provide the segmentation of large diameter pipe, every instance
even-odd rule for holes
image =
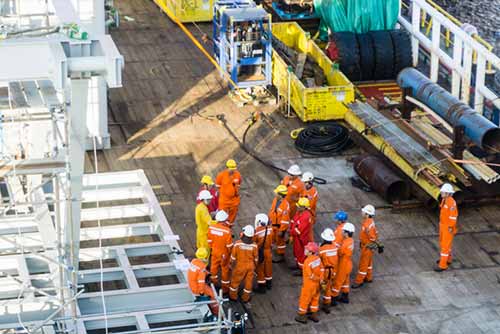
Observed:
[[[464,126],[465,130],[465,135],[473,142],[486,151],[496,151],[500,150],[500,128],[490,121],[456,98],[443,88],[429,79],[416,69],[412,68],[406,68],[399,73],[397,81],[400,86],[406,88],[411,88],[413,97],[425,104],[442,117],[449,123],[454,126]]]
[[[357,157],[353,160],[354,168],[358,175],[380,195],[391,204],[396,201],[407,200],[410,196],[410,192],[409,185],[384,164],[382,160],[375,156],[371,155],[362,155]]]

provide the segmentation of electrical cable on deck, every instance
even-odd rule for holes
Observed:
[[[347,128],[335,122],[328,122],[326,123],[319,123],[310,125],[298,133],[297,139],[295,141],[295,147],[302,153],[317,156],[330,156],[335,155],[349,146],[351,142]]]

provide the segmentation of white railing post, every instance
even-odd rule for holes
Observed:
[[[483,114],[484,96],[481,91],[483,87],[484,89],[486,70],[486,60],[483,55],[479,53],[477,57],[477,67],[476,71],[475,90],[474,104],[474,108],[478,113]]]
[[[413,0],[411,4],[412,18],[412,23],[411,21],[413,31],[412,34],[412,46],[413,66],[417,67],[416,66],[418,65],[419,47],[419,41],[417,37],[416,37],[418,32],[420,32],[420,28],[421,10],[420,6],[414,1]]]
[[[431,35],[432,41],[431,60],[430,73],[430,77],[431,81],[436,82],[438,81],[439,65],[439,56],[438,56],[440,48],[440,37],[441,23],[436,20],[433,20],[432,25],[432,37]]]
[[[470,101],[470,88],[471,78],[473,54],[472,49],[469,45],[465,44],[464,47],[463,71],[462,82],[462,94],[461,101],[469,105]]]
[[[461,77],[458,70],[461,66],[462,62],[463,47],[462,49],[463,42],[461,38],[456,34],[454,34],[453,45],[453,58],[454,66],[452,70],[451,92],[454,97],[460,98],[460,91]]]

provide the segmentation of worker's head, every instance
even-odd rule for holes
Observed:
[[[361,211],[364,218],[371,218],[375,216],[375,210],[374,206],[369,204],[369,205],[364,206]]]
[[[444,183],[446,184],[443,184],[440,190],[441,196],[442,198],[446,198],[452,196],[455,192],[455,191],[452,185],[448,183]]]
[[[302,175],[302,171],[301,171],[299,166],[295,164],[291,166],[290,167],[287,171],[288,174],[292,180],[294,180],[300,176]]]
[[[214,183],[213,179],[208,175],[204,175],[201,179],[201,181],[200,182],[205,189],[211,189],[209,188],[213,187]]]
[[[330,228],[326,228],[321,234],[321,238],[327,243],[332,243],[334,240],[335,242],[335,236],[333,230]]]
[[[198,198],[198,200],[202,201],[207,205],[208,205],[213,197],[211,193],[207,190],[203,190],[199,193]]]
[[[269,221],[269,219],[267,215],[263,213],[260,213],[255,216],[255,228],[259,227],[260,226],[267,226]]]
[[[340,225],[341,224],[348,220],[348,215],[345,211],[339,210],[340,211],[336,212],[333,218],[334,222],[335,222]]]
[[[228,223],[228,221],[229,215],[223,210],[218,210],[215,216],[215,220],[218,222],[224,223]]]
[[[288,190],[286,186],[284,185],[279,185],[274,189],[274,193],[278,196],[282,198],[287,196]]]
[[[319,247],[317,243],[313,242],[308,242],[305,247],[305,249],[304,251],[306,256],[313,255],[317,255],[319,251]]]
[[[253,226],[251,225],[247,225],[243,227],[241,235],[241,239],[244,243],[249,244],[253,242],[253,239],[255,234],[255,230]]]
[[[195,255],[197,259],[199,259],[205,262],[208,262],[209,254],[208,249],[204,247],[200,247],[202,248],[198,248]]]
[[[226,163],[226,168],[229,170],[230,174],[237,170],[237,164],[235,160],[231,159],[228,159]]]
[[[355,227],[352,223],[346,222],[343,227],[343,233],[345,238],[352,237],[355,231]]]
[[[302,182],[304,182],[306,189],[310,189],[313,185],[314,175],[310,172],[306,172],[302,174]]]
[[[297,210],[301,212],[305,210],[310,208],[310,203],[309,199],[305,197],[300,197],[298,201],[296,205],[297,205]]]

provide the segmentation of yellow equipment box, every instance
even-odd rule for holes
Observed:
[[[272,68],[273,84],[279,89],[279,93],[286,99],[288,95],[288,78],[290,75],[290,82],[291,106],[302,121],[306,122],[310,121],[343,119],[348,109],[345,105],[353,101],[355,97],[354,86],[340,70],[336,70],[331,61],[316,44],[304,30],[295,22],[281,22],[279,23],[273,23],[272,29],[273,35],[287,46],[301,53],[305,53],[314,59],[316,63],[320,66],[326,76],[327,86],[307,88],[293,72],[289,72],[287,63],[279,55],[276,51],[273,51],[273,64]]]
[[[214,0],[153,0],[171,19],[173,14],[180,22],[186,23],[193,22],[197,22],[212,21],[213,15],[213,6]]]

